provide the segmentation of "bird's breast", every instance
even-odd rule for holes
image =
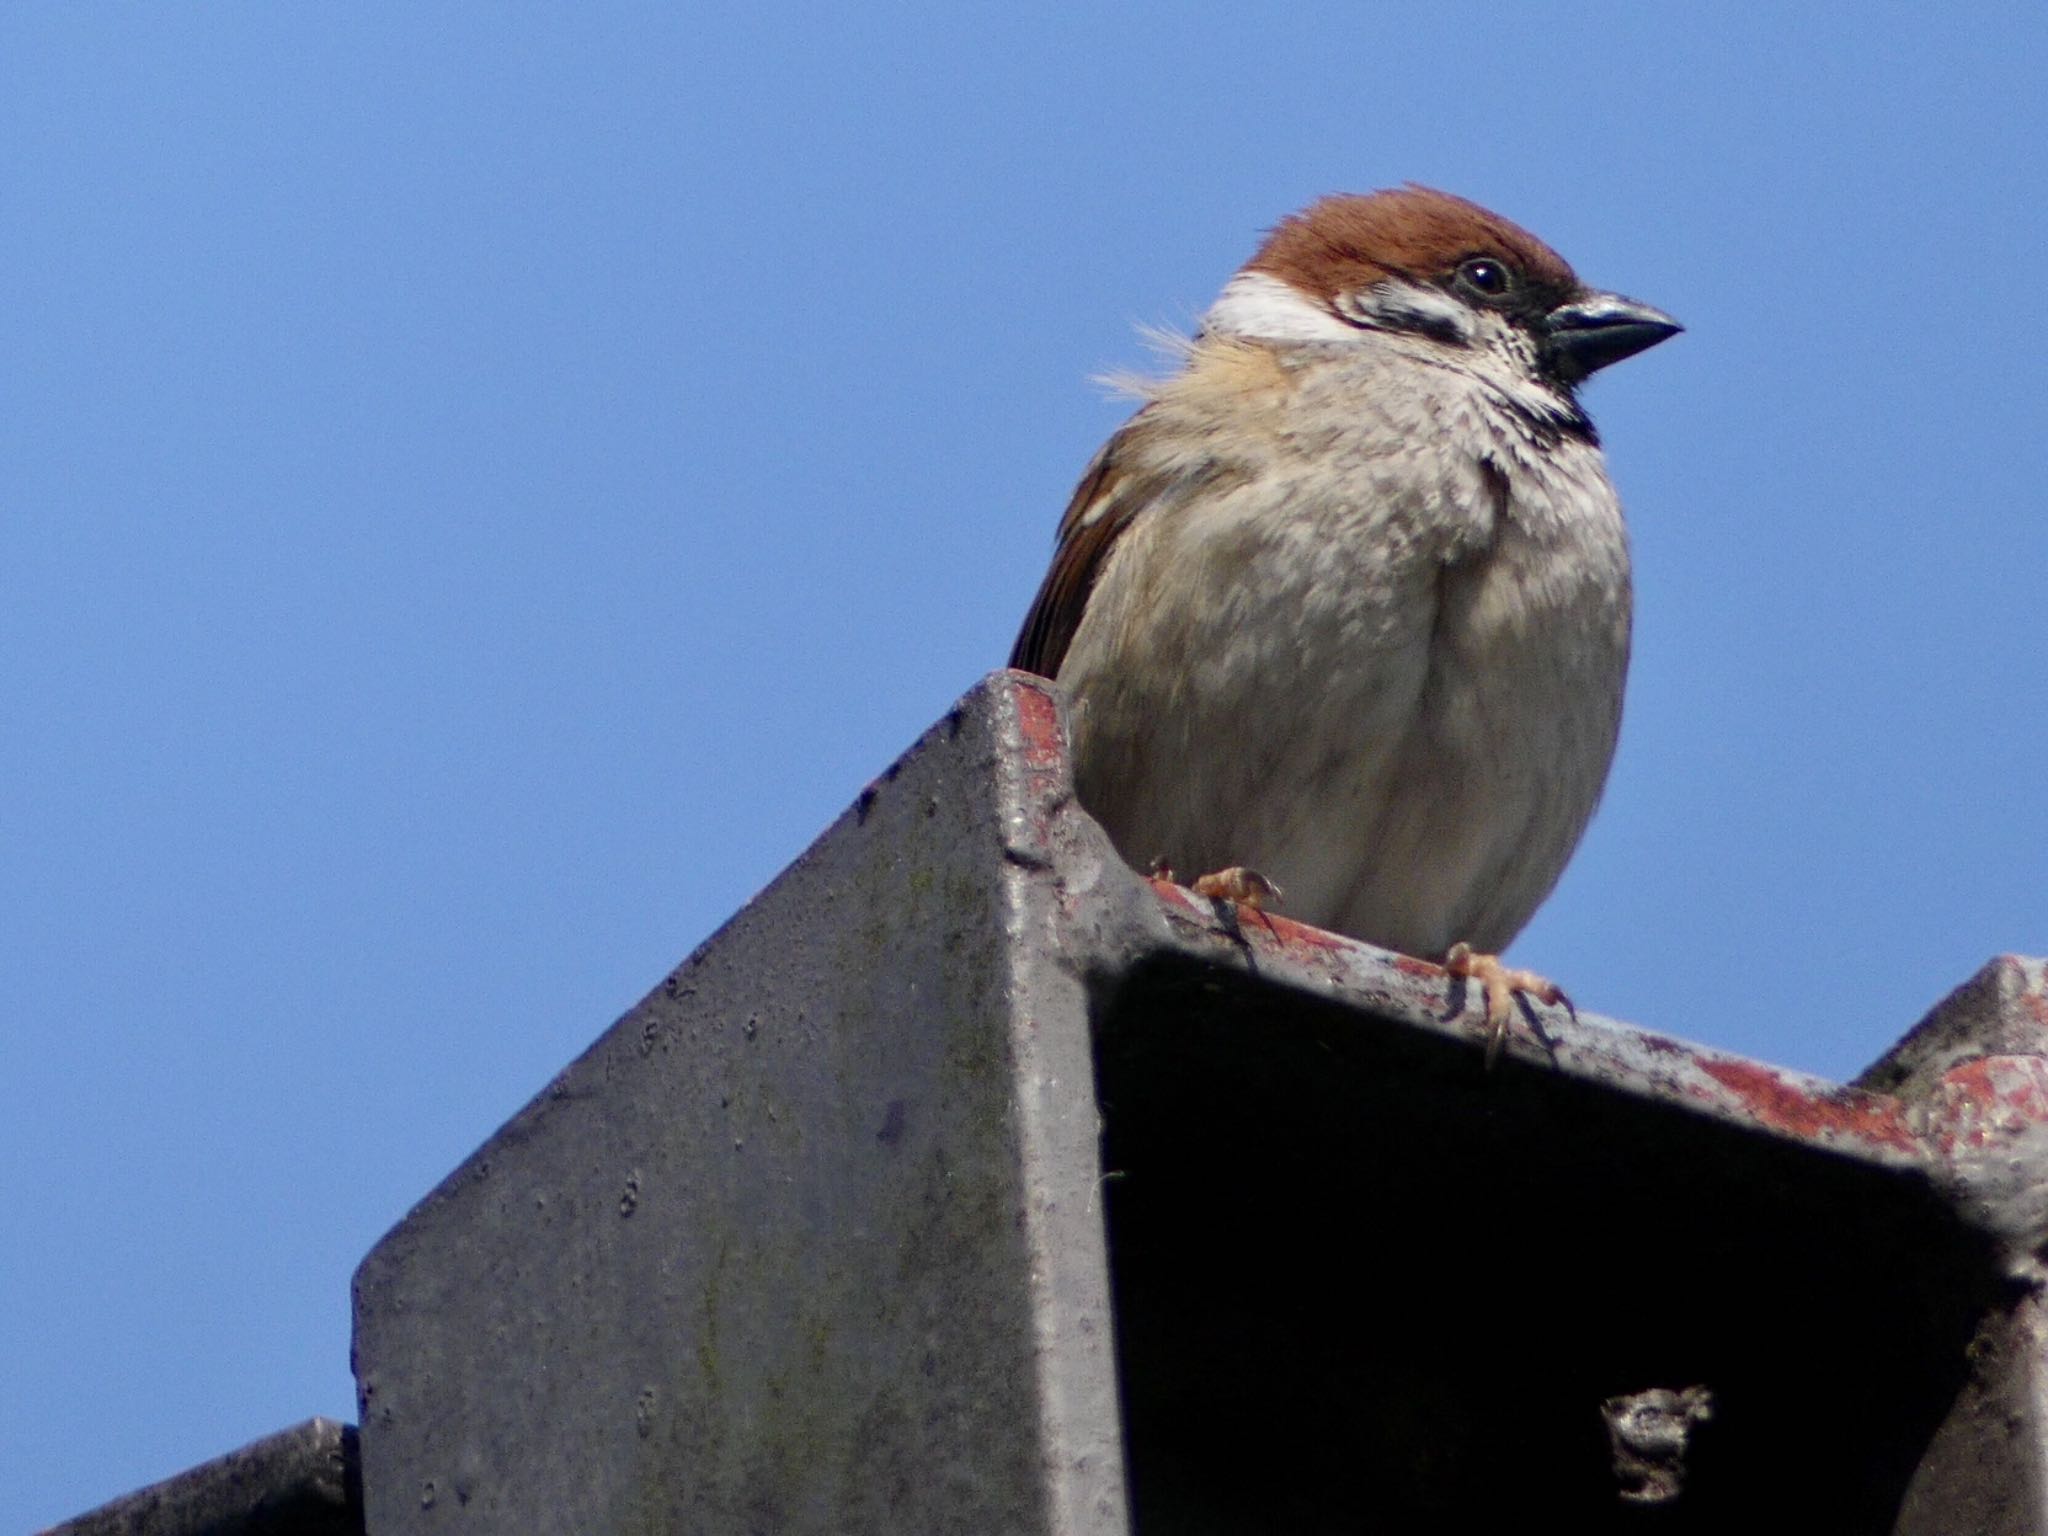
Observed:
[[[1619,508],[1595,446],[1573,438],[1545,444],[1485,419],[1447,420],[1441,409],[1423,420],[1368,420],[1363,428],[1297,416],[1287,432],[1247,436],[1230,490],[1140,515],[1105,564],[1060,676],[1071,692],[1080,795],[1133,863],[1164,857],[1184,874],[1244,863],[1278,881],[1293,916],[1414,954],[1437,954],[1457,939],[1501,948],[1553,885],[1596,804],[1615,742],[1629,635],[1629,556]]]

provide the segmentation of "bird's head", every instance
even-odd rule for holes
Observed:
[[[1568,395],[1590,374],[1664,340],[1682,329],[1669,315],[1638,301],[1587,287],[1555,251],[1515,224],[1463,198],[1412,185],[1366,195],[1331,195],[1280,221],[1204,317],[1204,333],[1275,343],[1345,343],[1390,333],[1422,339],[1454,360],[1504,368]]]

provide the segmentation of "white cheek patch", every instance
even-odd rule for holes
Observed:
[[[1356,340],[1356,330],[1282,280],[1262,272],[1242,272],[1232,278],[1202,319],[1202,330],[1207,334],[1286,342],[1345,341]]]
[[[1452,342],[1468,344],[1474,339],[1477,318],[1470,307],[1440,289],[1398,278],[1387,278],[1365,289],[1337,297],[1337,309],[1364,325],[1377,329],[1417,333]]]

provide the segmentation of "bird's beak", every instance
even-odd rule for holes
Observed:
[[[1669,315],[1647,305],[1611,292],[1586,292],[1550,311],[1543,323],[1549,357],[1555,371],[1573,384],[1602,368],[1636,354],[1680,332],[1684,328]]]

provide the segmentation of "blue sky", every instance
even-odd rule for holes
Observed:
[[[1513,950],[1594,1010],[1835,1076],[1852,1073],[1997,950],[2048,951],[2048,512],[2039,484],[2048,413],[2041,7],[1268,6],[44,5],[0,9],[0,1122],[0,1530],[39,1526],[315,1412],[352,1418],[347,1287],[352,1266],[413,1201],[804,846],[867,780],[1007,651],[1073,479],[1126,409],[1087,380],[1148,361],[1136,325],[1185,326],[1276,217],[1318,193],[1420,180],[1469,195],[1534,228],[1590,278],[1670,309],[1690,330],[1590,387],[1637,541],[1639,622],[1628,715],[1607,802],[1558,893]]]

